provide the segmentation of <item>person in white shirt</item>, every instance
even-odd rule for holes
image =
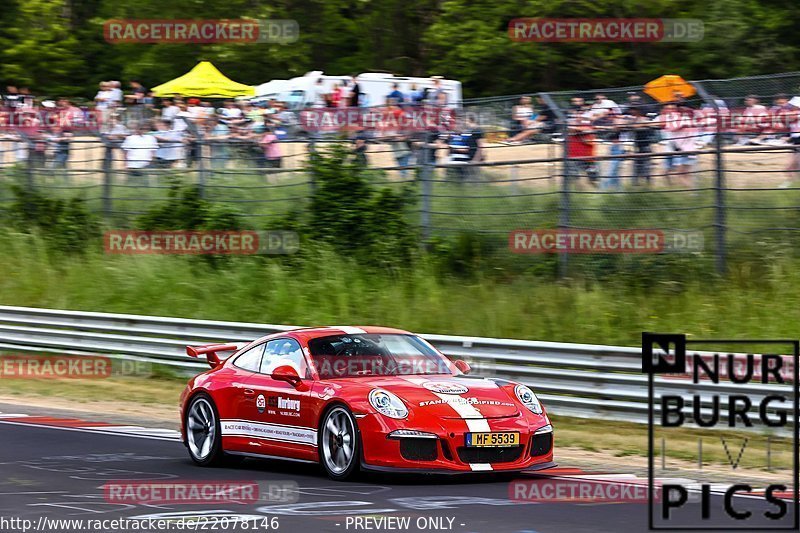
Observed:
[[[157,164],[161,168],[169,168],[179,161],[183,158],[183,142],[184,132],[177,130],[171,128],[171,122],[164,120],[160,120],[157,124],[157,129],[155,137],[158,142],[158,149],[156,153]]]
[[[94,99],[97,108],[102,110],[106,109],[110,106],[111,98],[111,91],[110,93],[108,82],[99,82],[99,89]]]
[[[125,151],[126,168],[130,170],[132,175],[137,176],[141,176],[141,170],[149,167],[159,146],[156,138],[152,135],[147,134],[146,128],[139,123],[135,128],[134,133],[126,138],[120,147]]]
[[[178,106],[174,105],[172,99],[164,99],[162,102],[161,119],[166,120],[172,122],[180,110]]]
[[[316,83],[312,90],[312,95],[313,104],[315,108],[323,108],[327,107],[326,92],[324,88],[323,82],[323,78],[319,78]]]
[[[193,116],[189,111],[186,102],[180,101],[177,105],[178,111],[175,115],[173,122],[172,129],[180,131],[188,130],[188,125],[187,121],[193,121]]]
[[[221,111],[221,117],[220,121],[228,125],[241,125],[244,121],[243,111],[231,100],[225,101],[224,107]]]
[[[753,95],[749,95],[744,99],[745,107],[742,113],[743,120],[742,135],[737,144],[740,145],[757,144],[761,144],[761,139],[763,132],[763,125],[769,122],[769,114],[767,108],[761,104],[757,96]]]
[[[791,186],[800,171],[800,97],[793,97],[787,104],[787,120],[789,124],[789,143],[793,146],[793,150],[789,156],[789,163],[785,169],[788,180],[778,186],[781,188],[787,188]]]
[[[622,114],[617,103],[602,94],[597,94],[595,97],[595,101],[591,108],[592,112],[599,116],[603,116],[609,114],[618,115]]]
[[[111,107],[117,107],[121,106],[124,98],[123,90],[122,92],[121,87],[121,82],[117,81],[109,81],[110,87],[109,91],[110,97],[110,101]]]
[[[190,115],[190,118],[195,122],[202,122],[206,115],[206,111],[201,105],[201,101],[196,98],[190,98],[187,103],[188,103],[187,110]]]

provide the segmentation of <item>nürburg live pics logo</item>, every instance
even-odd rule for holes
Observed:
[[[752,340],[687,340],[686,335],[642,333],[642,369],[648,380],[649,502],[649,526],[650,530],[749,531],[797,530],[800,524],[798,489],[798,357],[800,342],[786,339]]]

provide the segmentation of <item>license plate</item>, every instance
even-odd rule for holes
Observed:
[[[497,447],[518,446],[520,443],[520,434],[517,432],[483,432],[479,433],[466,433],[466,447]]]

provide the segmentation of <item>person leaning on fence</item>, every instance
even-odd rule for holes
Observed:
[[[786,168],[787,180],[778,187],[782,188],[786,188],[790,187],[800,171],[800,109],[790,104],[793,110],[787,112],[787,118],[789,134],[789,143],[794,147],[789,157],[789,162]]]
[[[47,160],[48,132],[40,124],[33,133],[29,134],[29,141],[31,148],[29,154],[29,162],[33,168],[40,169],[45,168]]]
[[[67,168],[67,164],[70,156],[70,145],[72,137],[72,132],[57,125],[50,127],[50,134],[48,140],[52,147],[53,158],[52,165],[54,169],[63,171]],[[67,178],[66,172],[63,172],[63,178]]]
[[[591,159],[594,155],[596,139],[593,130],[590,110],[586,108],[582,98],[574,98],[568,121],[568,132],[566,142],[566,148],[567,156],[565,174],[570,183],[579,179],[582,173],[586,173],[589,184],[593,187],[598,187],[598,174],[596,162]]]
[[[83,127],[86,123],[84,113],[81,109],[73,105],[69,99],[62,97],[56,101],[57,116],[60,125],[65,128]]]
[[[480,176],[480,164],[486,162],[486,154],[484,148],[484,132],[475,119],[471,115],[466,117],[464,132],[468,149],[468,162],[470,166],[467,170],[468,179],[477,180]]]
[[[412,154],[408,133],[403,130],[391,133],[393,134],[389,137],[388,142],[398,167],[410,167]],[[402,168],[399,170],[401,177],[405,178],[408,172],[408,168]]]
[[[171,99],[163,99],[161,103],[162,105],[160,116],[161,119],[166,120],[173,122],[180,110],[176,104],[175,106]]]
[[[139,123],[135,125],[134,133],[126,137],[121,147],[125,154],[125,159],[129,177],[139,177],[144,175],[144,170],[148,168],[151,164],[158,148],[158,142],[156,138],[148,132],[144,124]]]
[[[645,115],[644,111],[641,107],[635,106],[631,106],[627,108],[628,122],[636,155],[637,154],[652,154],[652,146],[657,140],[657,131],[654,127],[653,121]],[[651,180],[652,159],[648,156],[641,155],[638,157],[634,158],[634,177],[633,184],[637,186],[643,183],[649,185]]]
[[[466,181],[470,176],[470,170],[467,165],[471,163],[470,139],[472,134],[467,125],[459,120],[454,123],[451,130],[446,137],[446,141],[449,157],[447,162],[451,165],[458,165],[448,167],[446,172],[447,176],[460,182]]]
[[[519,104],[514,107],[512,120],[517,124],[517,133],[506,141],[507,144],[520,144],[530,138],[538,134],[542,131],[544,124],[539,120],[539,116],[532,105],[530,97],[524,95],[521,99]]]
[[[742,113],[743,122],[741,136],[737,144],[739,145],[760,144],[761,137],[763,133],[763,124],[764,120],[768,115],[767,108],[761,104],[757,96],[751,94],[744,99],[745,107]]]
[[[662,114],[657,118],[657,122],[662,129],[662,135],[664,139],[664,151],[673,154],[665,157],[667,184],[672,184],[672,177],[675,177],[680,185],[690,188],[693,184],[693,169],[697,162],[697,156],[690,153],[697,149],[697,144],[700,133],[694,123],[694,110],[684,105],[680,105],[680,101],[666,103],[662,110]]]
[[[148,90],[137,80],[130,80],[129,84],[131,88],[131,93],[124,96],[125,104],[129,107],[132,117],[136,120],[142,120],[146,118],[145,113],[145,102]]]
[[[353,148],[354,160],[357,165],[364,167],[368,167],[367,149],[368,151],[368,138],[366,130],[364,128],[360,128],[353,139]]]
[[[757,141],[759,144],[777,146],[783,146],[789,143],[789,130],[792,117],[797,110],[789,102],[789,97],[785,94],[777,94],[773,100],[773,104],[768,111],[771,123],[769,128],[765,129],[765,135]]]
[[[261,138],[259,143],[263,150],[265,164],[266,168],[280,168],[281,166],[282,157],[279,139],[275,134],[274,129],[270,126],[266,126],[264,135]]]
[[[527,122],[534,116],[534,109],[529,96],[524,96],[520,98],[520,102],[512,107],[512,121],[510,130],[511,138],[525,130]]]
[[[601,189],[621,189],[620,173],[624,160],[618,157],[625,154],[625,147],[623,136],[626,132],[628,117],[621,114],[619,107],[602,107],[595,111],[596,117],[593,124],[596,130],[602,130],[602,140],[609,144],[608,156],[617,156],[617,158],[606,160],[606,170],[600,185]]]
[[[159,168],[170,168],[183,159],[184,145],[184,132],[172,128],[172,124],[168,121],[164,120],[158,120],[156,126],[155,138],[158,142],[158,149],[156,153],[156,166]]]
[[[205,140],[209,146],[209,150],[211,162],[211,167],[216,170],[225,169],[229,158],[229,153],[228,140],[230,133],[229,127],[214,116],[205,123]]]
[[[220,121],[228,126],[244,124],[244,116],[241,109],[235,105],[234,101],[228,100],[224,103],[224,107],[221,111],[221,116]]]

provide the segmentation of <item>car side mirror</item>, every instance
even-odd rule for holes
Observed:
[[[296,370],[291,365],[283,365],[274,369],[271,375],[271,379],[278,381],[285,381],[296,387],[302,380]]]
[[[466,361],[462,360],[458,359],[460,360],[456,360],[454,364],[455,364],[456,368],[464,374],[469,374],[471,370],[470,366]]]

